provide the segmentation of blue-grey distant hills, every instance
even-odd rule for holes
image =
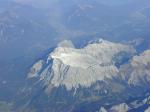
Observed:
[[[3,105],[8,104],[16,97],[16,93],[20,94],[20,92],[25,85],[26,85],[27,75],[32,67],[37,61],[41,59],[43,60],[38,62],[43,64],[42,70],[38,71],[40,74],[51,62],[51,61],[47,63],[47,55],[52,52],[59,42],[63,40],[70,40],[73,42],[74,48],[73,50],[80,49],[86,46],[91,39],[93,43],[100,37],[109,42],[125,44],[132,45],[135,50],[136,48],[136,53],[134,54],[130,52],[123,52],[116,54],[113,60],[117,60],[112,63],[122,71],[120,77],[125,80],[128,80],[132,77],[123,77],[125,72],[129,72],[134,71],[131,64],[127,63],[134,56],[140,56],[144,54],[148,54],[146,50],[150,48],[150,42],[149,37],[150,33],[149,29],[150,29],[150,0],[127,0],[125,1],[115,0],[51,0],[1,0],[0,2],[0,91],[0,101],[7,101],[2,103]],[[89,61],[87,60],[80,65],[80,67],[85,68],[87,63],[91,63],[89,67],[94,64],[99,64],[104,67],[111,63],[100,63],[92,57],[88,56]],[[83,55],[80,58],[81,51],[83,52],[85,50],[81,50],[77,55],[77,59],[78,58],[82,61],[83,58],[87,58],[87,56]],[[148,84],[146,79],[140,79],[144,85]],[[114,69],[113,74],[117,70],[111,66],[109,70]],[[108,54],[103,58],[106,58],[112,55]],[[75,81],[70,83],[71,84],[76,86]],[[33,74],[28,76],[31,77],[35,76],[37,74]],[[121,55],[125,56],[123,61]],[[73,60],[70,65],[75,64]],[[74,53],[69,55],[71,58]],[[99,69],[93,69],[98,72]],[[124,65],[123,68],[119,65]],[[141,75],[145,74],[147,73],[141,73]],[[135,78],[133,74],[132,79]],[[130,71],[126,71],[127,68]],[[96,81],[93,78],[92,81]],[[58,86],[61,83],[57,83]],[[36,71],[33,70],[31,73]],[[56,58],[55,56],[52,58]],[[39,66],[38,64],[35,66]],[[140,67],[144,65],[142,64]]]

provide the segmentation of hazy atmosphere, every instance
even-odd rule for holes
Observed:
[[[0,0],[0,112],[150,112],[150,29],[150,0]]]

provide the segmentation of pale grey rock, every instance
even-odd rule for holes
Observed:
[[[138,111],[139,112],[139,108],[140,108],[146,105],[149,105],[150,97],[150,96],[146,96],[146,97],[142,99],[138,99],[137,97],[137,99],[132,101],[133,102],[128,102],[128,104],[124,103],[121,103],[117,105],[115,105],[111,107],[106,111],[111,112],[129,112],[135,110],[133,111]],[[145,111],[143,110],[142,112],[149,112],[149,108],[148,107]]]
[[[146,112],[150,112],[150,106],[149,108],[144,111]]]
[[[69,40],[64,40],[58,44],[58,47],[70,47],[74,48],[74,47],[73,43]]]
[[[43,66],[44,62],[43,60],[39,60],[38,62],[34,64],[30,70],[30,72],[28,74],[28,78],[31,78],[36,77],[40,74],[39,73],[41,70]]]
[[[150,82],[150,57],[149,59],[150,55],[150,50],[147,50],[145,51],[141,54],[133,57],[128,64],[127,64],[121,67],[123,68],[120,69],[120,73],[122,78],[123,79],[128,82],[129,85],[133,85],[140,86],[142,82],[140,81],[143,81],[143,83],[148,82]]]
[[[103,107],[101,107],[99,111],[100,112],[109,112]]]
[[[117,105],[113,106],[110,110],[110,112],[126,112],[130,109],[128,105],[125,103],[124,103]]]
[[[58,46],[53,52],[49,54],[47,61],[47,62],[52,61],[52,65],[47,66],[40,74],[40,80],[44,80],[45,84],[52,86],[57,87],[61,85],[65,85],[68,90],[70,90],[73,88],[77,88],[80,86],[79,85],[83,87],[89,87],[94,83],[97,81],[104,81],[106,78],[111,79],[117,76],[119,72],[118,68],[114,65],[113,58],[115,55],[121,52],[125,52],[130,54],[132,55],[137,51],[131,46],[118,43],[115,43],[104,40],[101,40],[97,43],[91,43],[84,47],[85,48],[77,49],[72,47],[66,46],[62,45],[64,44],[58,45]],[[39,68],[35,71],[39,71],[40,66]],[[37,67],[32,67],[35,68]]]

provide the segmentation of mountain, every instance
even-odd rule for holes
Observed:
[[[127,103],[123,103],[115,105],[108,109],[109,108],[106,109],[103,107],[100,108],[99,112],[149,112],[150,100],[149,95],[146,96],[142,98],[138,98],[135,100],[133,100]]]
[[[139,57],[146,58],[141,56],[143,55],[148,56],[149,54],[144,50],[150,49],[149,29],[150,17],[150,4],[149,0],[127,0],[125,1],[113,0],[49,0],[1,0],[0,3],[0,91],[0,102],[3,106],[1,107],[7,107],[6,110],[10,108],[13,101],[18,99],[18,94],[19,94],[26,90],[30,93],[23,98],[23,101],[30,101],[29,98],[36,99],[41,94],[48,99],[47,94],[51,91],[47,89],[52,86],[46,83],[51,82],[49,78],[45,81],[50,75],[50,73],[45,76],[40,73],[49,72],[54,69],[55,72],[57,70],[52,63],[54,62],[57,65],[64,66],[59,71],[62,75],[67,77],[67,80],[62,81],[63,77],[59,78],[59,80],[53,79],[53,83],[55,88],[61,85],[64,87],[66,92],[61,92],[65,94],[73,87],[77,90],[84,85],[86,88],[90,86],[92,82],[102,83],[103,87],[108,89],[117,84],[110,84],[119,80],[119,90],[126,85],[124,90],[128,90],[123,93],[128,93],[131,85],[132,87],[142,85],[142,90],[147,91],[149,82],[148,71],[148,63],[137,64],[137,57],[142,61]],[[94,52],[98,58],[96,58],[91,53],[91,43],[101,43],[100,41],[95,41],[89,42],[91,40],[96,40],[100,37],[107,39],[102,42],[111,44],[113,48],[119,44],[113,46],[112,43],[121,43],[121,48],[118,52],[124,48],[126,46],[132,46],[133,49],[136,49],[136,53],[131,52],[126,50],[118,54],[111,52],[106,54],[97,50]],[[58,56],[53,51],[57,44],[63,40],[71,40],[73,43],[66,41],[58,45],[59,47],[66,48],[68,52],[74,51],[73,54],[60,51],[66,55]],[[87,73],[87,76],[83,75],[82,74],[81,81],[79,76],[77,77],[66,75],[65,76],[66,68],[70,72],[74,72],[78,71],[81,74]],[[96,75],[92,79],[82,82],[83,78],[89,79],[93,73],[93,69],[96,71]],[[46,101],[48,105],[51,102],[46,100],[40,100],[43,107]],[[95,53],[98,51],[98,52],[103,54],[104,57],[98,62],[100,54]],[[70,60],[75,60],[79,58],[82,63],[71,61]],[[88,66],[92,66],[87,71],[83,70]],[[24,86],[28,86],[24,88],[32,88],[30,92],[28,89],[23,90]],[[87,96],[96,94],[89,91]],[[132,93],[139,93],[140,88],[136,90]],[[86,51],[84,48],[88,49],[88,54],[82,54]],[[100,76],[97,72],[103,72],[104,74]],[[31,78],[27,81],[26,74]],[[38,80],[39,84],[32,84]],[[105,83],[105,79],[109,80],[107,84]],[[70,86],[67,81],[72,81]],[[97,103],[97,111],[100,107]],[[56,74],[54,78],[60,77]],[[52,59],[52,54],[56,55]],[[99,76],[98,81],[95,77]],[[104,90],[101,92],[105,93],[107,91]],[[62,100],[66,101],[65,96]],[[72,65],[69,68],[67,64]],[[31,101],[31,104],[37,104]],[[98,48],[92,47],[93,50]],[[81,68],[83,69],[76,69],[76,67]],[[146,78],[142,77],[143,73]],[[128,76],[124,75],[128,72]],[[87,88],[83,90],[87,92]],[[17,107],[21,105],[19,102]],[[135,56],[134,60],[131,59]],[[85,57],[87,60],[83,60]],[[136,65],[132,64],[136,62]],[[39,81],[39,77],[42,79]],[[56,49],[60,50],[58,47]],[[63,73],[62,70],[65,70]],[[88,41],[89,45],[87,45]],[[110,52],[110,50],[106,51]],[[37,95],[38,91],[39,95]]]
[[[73,41],[78,46],[84,46],[85,43],[92,39],[95,39],[99,37],[102,37],[109,40],[119,42],[123,40],[131,40],[134,38],[143,38],[149,44],[149,5],[149,1],[145,0],[143,1],[137,0],[133,2],[129,1],[121,2],[114,2],[119,4],[115,5],[110,5],[113,1],[96,0],[92,1],[88,0],[85,1],[81,0],[67,0],[63,1],[59,0],[46,0],[42,1],[38,0],[5,0],[1,1],[0,14],[0,50],[1,54],[0,59],[0,67],[3,69],[0,69],[2,81],[10,77],[11,74],[15,74],[21,79],[26,76],[25,74],[30,66],[42,56],[46,54],[50,47],[54,47],[60,41],[64,39],[68,39]],[[20,73],[17,68],[24,63],[27,62],[21,68],[24,74]]]
[[[149,75],[150,61],[149,57],[150,55],[150,50],[146,50],[142,53],[138,54],[135,48],[130,44],[117,43],[108,41],[106,40],[100,39],[95,41],[91,41],[81,48],[77,48],[69,41],[64,41],[58,44],[58,46],[51,52],[43,58],[42,58],[30,68],[30,72],[28,74],[28,83],[21,93],[24,97],[18,100],[16,105],[22,105],[18,108],[23,110],[29,112],[33,110],[37,112],[43,111],[42,112],[52,111],[55,112],[70,112],[68,111],[75,112],[93,112],[100,111],[115,110],[118,112],[124,112],[121,110],[127,111],[141,108],[146,110],[149,106],[149,103],[142,103],[142,102],[149,95],[150,73]],[[138,104],[138,100],[141,101],[141,103],[142,104]]]
[[[29,77],[37,76],[35,75],[39,73],[43,74],[42,75],[40,80],[44,79],[48,82],[47,83],[51,82],[54,87],[56,86],[65,85],[67,89],[78,88],[78,86],[90,87],[92,84],[98,80],[103,80],[106,78],[110,78],[117,74],[118,70],[114,64],[116,60],[113,60],[115,55],[132,56],[135,52],[134,48],[127,46],[119,44],[115,44],[107,41],[101,40],[99,40],[99,42],[95,44],[90,44],[85,47],[82,49],[78,49],[67,47],[59,47],[54,50],[48,57],[47,62],[44,64],[48,64],[48,62],[52,60],[53,64],[48,66],[44,69],[41,67],[46,65],[41,65],[42,63],[41,59],[32,69],[31,68],[31,73],[29,73]],[[32,74],[33,71],[38,71],[34,73],[36,74]],[[49,68],[52,68],[52,70],[48,71]],[[50,81],[49,81],[48,81],[48,76]],[[38,65],[40,66],[36,66],[36,65]],[[50,72],[53,71],[52,73]]]

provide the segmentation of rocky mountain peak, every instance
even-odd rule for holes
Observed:
[[[98,43],[96,42],[91,43],[84,47],[79,49],[73,48],[69,41],[69,46],[65,46],[68,45],[68,41],[62,42],[62,43],[58,45],[58,47],[54,49],[54,51],[50,53],[48,57],[48,61],[51,61],[52,63],[46,67],[41,69],[43,71],[38,72],[41,80],[44,80],[46,84],[50,84],[54,86],[55,87],[57,87],[61,85],[65,85],[65,86],[69,91],[73,88],[78,88],[79,86],[88,87],[89,87],[97,81],[103,81],[108,78],[110,79],[113,77],[117,76],[118,72],[119,72],[118,68],[114,65],[114,61],[116,61],[112,59],[118,54],[121,52],[124,52],[132,55],[137,51],[131,46],[125,45],[123,44],[115,43],[104,40],[101,39]],[[38,69],[34,71],[39,71],[39,69]],[[32,75],[32,72],[28,73]]]

